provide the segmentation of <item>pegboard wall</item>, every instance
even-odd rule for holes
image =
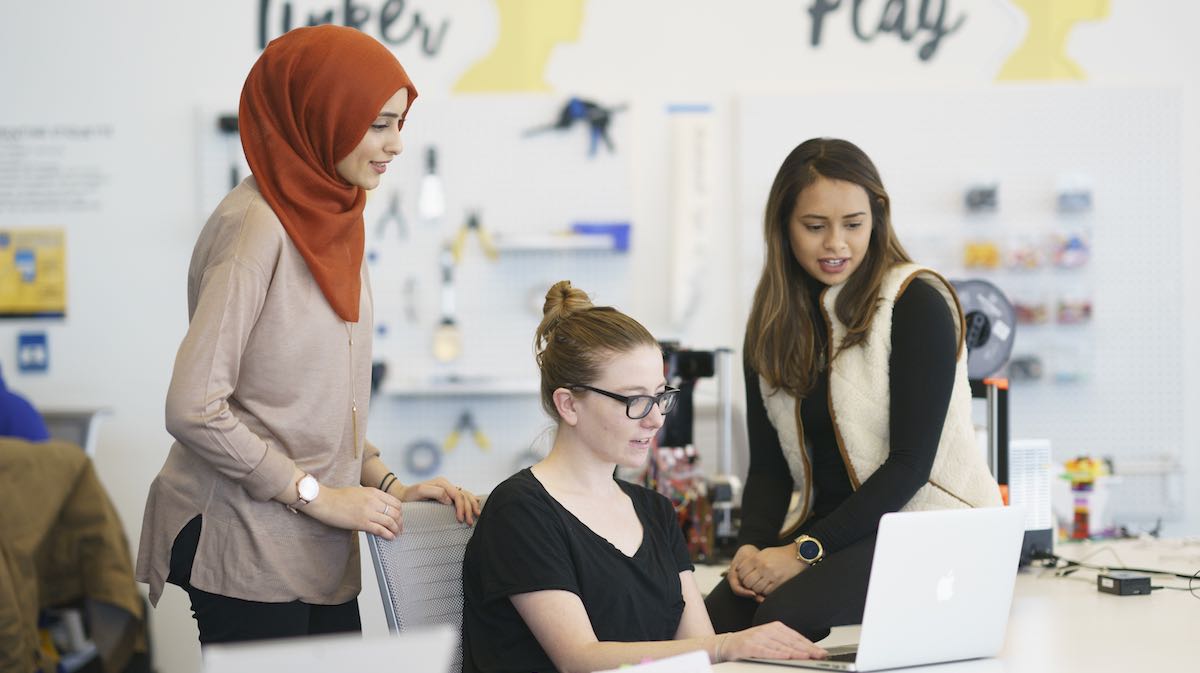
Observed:
[[[454,448],[441,454],[435,474],[448,474],[475,491],[486,491],[516,470],[535,461],[528,451],[547,451],[550,423],[539,403],[533,339],[545,293],[553,283],[566,278],[589,293],[595,303],[626,307],[630,291],[630,256],[626,251],[556,248],[557,236],[576,223],[632,223],[628,109],[614,112],[608,129],[615,151],[600,146],[591,154],[586,123],[527,136],[526,130],[555,124],[567,99],[559,96],[459,96],[452,101],[421,96],[410,114],[404,132],[405,152],[391,164],[380,188],[371,192],[364,215],[376,316],[375,361],[386,363],[387,373],[373,400],[368,435],[392,470],[405,482],[427,477],[421,470],[414,474],[408,453],[416,441],[442,447],[466,411],[491,448],[481,449],[471,431],[463,432]],[[442,319],[441,250],[456,238],[471,212],[499,247],[498,255],[489,258],[476,232],[468,233],[453,272],[454,314],[462,342],[461,356],[448,363],[433,358],[433,335]],[[428,147],[437,148],[437,172],[443,184],[446,208],[442,218],[422,218],[418,210]],[[398,207],[400,219],[388,214]]]
[[[545,292],[554,281],[566,279],[589,292],[597,304],[622,305],[628,293],[628,255],[610,252],[552,251],[502,253],[496,261],[488,261],[476,250],[458,266],[455,283],[457,323],[462,336],[462,355],[452,363],[439,363],[431,357],[432,334],[440,318],[437,299],[438,283],[430,274],[423,275],[417,294],[421,303],[416,322],[409,324],[397,302],[396,282],[381,291],[379,279],[375,281],[377,324],[387,333],[375,337],[376,360],[388,363],[387,375],[372,400],[369,437],[380,448],[386,463],[406,482],[428,477],[406,468],[406,452],[418,440],[443,444],[466,411],[486,438],[487,450],[480,447],[471,433],[461,433],[456,449],[446,452],[436,474],[452,474],[457,481],[479,492],[485,491],[521,467],[532,464],[529,451],[547,452],[550,422],[540,405],[533,341]],[[443,385],[461,385],[462,392],[448,393]],[[389,273],[379,272],[376,278],[389,278]]]
[[[1078,228],[1089,231],[1092,252],[1086,270],[1044,272],[1025,281],[1085,289],[1093,305],[1089,323],[1041,330],[1018,328],[1014,347],[1019,352],[1041,338],[1051,343],[1050,351],[1075,360],[1083,376],[1014,383],[1010,394],[1012,438],[1049,438],[1055,461],[1082,454],[1112,457],[1119,475],[1123,462],[1138,469],[1125,490],[1114,492],[1114,513],[1136,519],[1152,512],[1176,520],[1182,513],[1180,459],[1184,445],[1182,344],[1196,337],[1198,325],[1181,317],[1180,96],[1176,90],[1152,88],[1121,89],[1057,85],[993,87],[985,91],[815,94],[811,96],[755,96],[740,98],[736,122],[742,315],[746,314],[762,262],[761,216],[772,178],[786,154],[804,139],[820,136],[845,137],[861,147],[875,162],[891,195],[894,228],[912,256],[953,278],[990,277],[988,272],[963,269],[963,243],[981,236],[1032,236]],[[1093,204],[1087,213],[1063,214],[1057,207],[1057,195],[1064,181],[1082,181],[1091,189]],[[988,183],[998,185],[998,209],[983,216],[966,211],[964,195],[971,186]],[[1013,278],[991,277],[1001,287]],[[1134,488],[1134,484],[1155,483],[1155,488]]]

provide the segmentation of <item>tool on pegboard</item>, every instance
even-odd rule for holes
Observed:
[[[418,219],[428,224],[438,224],[445,213],[446,207],[446,200],[443,183],[438,170],[438,155],[436,147],[430,146],[426,151],[425,172],[420,181],[417,204]]]
[[[456,360],[462,353],[462,336],[455,318],[455,301],[453,275],[454,263],[452,251],[447,247],[442,250],[439,257],[442,278],[441,297],[441,319],[433,334],[432,352],[435,359],[440,362],[447,363]]]
[[[435,441],[431,439],[422,438],[414,441],[407,446],[404,451],[404,463],[406,471],[410,474],[417,477],[427,477],[436,473],[442,462],[442,451]]]
[[[230,165],[229,174],[229,189],[235,189],[241,181],[240,170],[240,147],[239,122],[237,114],[220,114],[217,119],[217,126],[218,130],[226,141]]]
[[[489,232],[481,224],[478,211],[473,211],[468,214],[467,218],[457,233],[451,247],[455,264],[461,262],[467,238],[473,233],[479,242],[481,248],[487,257],[494,261],[498,256],[498,252]]]
[[[458,419],[454,428],[447,437],[443,445],[444,452],[449,453],[456,447],[462,434],[470,433],[476,445],[481,449],[487,451],[491,446],[490,441],[475,422],[470,410],[464,410]]]
[[[417,306],[418,286],[419,281],[416,275],[410,274],[404,279],[401,293],[403,308],[403,313],[405,320],[411,325],[418,324],[419,318]]]
[[[390,194],[387,208],[380,216],[377,221],[375,231],[375,239],[383,239],[389,226],[394,223],[396,227],[401,240],[406,239],[408,234],[407,222],[402,212],[400,200],[401,196],[399,190],[393,190]]]
[[[592,101],[572,96],[561,108],[557,120],[552,123],[528,129],[523,135],[527,137],[549,131],[566,131],[578,121],[588,125],[589,137],[588,157],[594,157],[600,144],[603,143],[610,153],[615,152],[615,148],[608,131],[613,115],[624,109],[625,105],[604,106]]]

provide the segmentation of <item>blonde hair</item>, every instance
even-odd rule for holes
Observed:
[[[585,292],[572,286],[567,279],[556,283],[548,290],[543,307],[543,318],[536,331],[534,343],[535,358],[540,370],[542,407],[555,420],[559,417],[552,397],[556,389],[576,385],[590,385],[599,378],[601,370],[612,356],[630,352],[641,346],[659,347],[658,343],[645,327],[634,319],[609,306],[595,306]]]

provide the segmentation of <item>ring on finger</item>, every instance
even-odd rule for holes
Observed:
[[[386,504],[385,505],[384,509],[382,513],[386,516],[390,510],[390,505]]]

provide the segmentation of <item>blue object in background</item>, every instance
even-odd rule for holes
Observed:
[[[20,274],[21,281],[27,283],[33,283],[36,279],[36,258],[34,250],[29,248],[19,248],[14,251],[14,264]]]
[[[630,229],[630,222],[612,222],[608,223],[592,222],[574,222],[571,227],[571,231],[576,234],[599,235],[606,235],[611,238],[614,251],[625,252],[629,251]]]
[[[18,371],[25,373],[47,372],[49,365],[48,341],[46,332],[24,332],[18,334],[18,346],[17,351]]]
[[[527,137],[548,131],[564,131],[578,122],[587,123],[589,130],[589,157],[594,157],[600,144],[603,143],[610,153],[615,152],[615,147],[609,135],[608,130],[613,114],[624,109],[624,105],[606,107],[592,101],[572,96],[560,110],[558,119],[553,123],[529,129],[523,134]]]
[[[8,389],[0,374],[0,437],[16,437],[36,442],[50,440],[50,434],[43,418],[28,400],[21,395]]]

